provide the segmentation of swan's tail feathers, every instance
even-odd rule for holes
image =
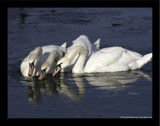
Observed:
[[[94,44],[96,46],[97,50],[99,50],[100,46],[100,38],[96,40]]]
[[[142,58],[134,62],[129,64],[130,68],[133,69],[137,69],[141,68],[152,59],[152,53],[150,53],[145,55],[142,57]]]
[[[66,48],[67,44],[67,42],[66,42],[62,44],[61,47]]]
[[[141,59],[136,62],[139,64],[139,68],[141,68],[142,67],[152,59],[152,53],[151,53],[144,55]]]

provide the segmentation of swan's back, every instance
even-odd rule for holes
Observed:
[[[73,43],[67,50],[67,52],[71,51],[73,49],[78,46],[82,46],[83,47],[88,51],[88,55],[90,55],[92,52],[92,46],[87,36],[83,35],[80,35],[78,38],[72,41]]]
[[[121,47],[108,47],[110,48],[106,48],[102,49],[95,53],[91,55],[91,56],[86,64],[85,69],[84,67],[84,72],[110,72],[121,71],[125,71],[129,70],[128,64],[137,60],[141,58],[142,58],[142,56],[136,52],[130,51]]]
[[[43,54],[41,58],[41,63],[43,63],[48,57],[53,50],[59,51],[58,52],[62,57],[63,53],[66,53],[66,48],[60,46],[50,45],[46,45],[48,46],[44,46],[42,47],[43,51]]]
[[[134,62],[142,58],[142,55],[136,52],[135,52],[125,49],[122,55],[118,61],[117,63],[122,64],[128,64],[132,62]]]

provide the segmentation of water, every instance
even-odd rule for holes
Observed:
[[[152,52],[152,8],[9,8],[8,11],[8,118],[123,118],[132,117],[145,118],[143,117],[152,118],[152,61],[145,65],[143,69],[126,72],[87,74],[77,75],[79,74],[65,73],[61,73],[58,77],[54,78],[48,74],[46,79],[38,82],[37,77],[30,81],[24,81],[24,79],[20,72],[20,64],[19,60],[27,56],[29,52],[37,46],[41,46],[53,44],[60,45],[67,41],[67,46],[70,46],[72,40],[76,39],[79,35],[83,34],[88,36],[91,42],[95,42],[99,38],[101,38],[101,48],[113,46],[121,46],[130,50],[135,51],[144,55],[145,54]]]

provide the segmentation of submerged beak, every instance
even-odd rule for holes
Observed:
[[[44,77],[46,73],[44,70],[42,70],[40,75],[38,79],[38,80],[42,80]]]
[[[53,77],[59,73],[61,69],[61,64],[63,63],[59,64],[56,66],[55,72],[54,70],[52,77],[53,75]]]
[[[28,76],[32,76],[34,69],[34,64],[29,64],[29,67]]]

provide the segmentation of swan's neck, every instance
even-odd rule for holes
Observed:
[[[47,68],[46,73],[52,73],[54,69],[56,66],[57,61],[61,58],[61,56],[57,50],[53,50],[55,51],[52,51],[44,63],[42,64],[41,69],[42,70]]]
[[[29,62],[36,58],[37,58],[38,62],[41,58],[42,54],[43,51],[41,47],[38,47],[33,50],[35,51],[32,51],[29,57]]]
[[[29,59],[29,63],[31,59],[32,62],[34,58],[36,61],[37,59],[35,66],[32,76],[36,76],[37,72],[40,68],[40,62],[42,55],[43,50],[42,49],[41,47],[36,47],[38,48],[34,48],[36,49],[30,54]]]
[[[48,73],[52,73],[54,68],[56,67],[57,60],[58,61],[61,57],[61,56],[57,50],[53,50],[55,51],[52,51],[47,60],[48,61],[48,65],[49,63],[50,65]]]
[[[52,64],[53,62],[57,62],[61,57],[61,56],[57,50],[54,50],[54,52],[53,50],[47,59],[48,62]]]
[[[79,56],[72,70],[73,73],[83,73],[84,64],[87,54],[87,52],[85,48],[81,46],[78,46],[72,50],[71,53],[68,54],[68,58],[72,60],[73,60],[76,55],[79,54]]]

